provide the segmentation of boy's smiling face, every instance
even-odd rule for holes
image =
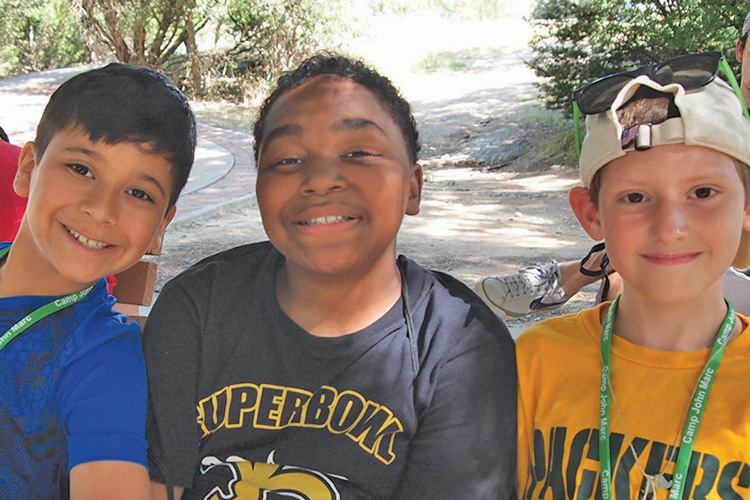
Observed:
[[[742,231],[750,229],[750,217],[745,200],[745,191],[734,160],[729,156],[708,148],[676,144],[655,147],[646,151],[633,151],[609,163],[602,171],[597,209],[581,190],[571,194],[571,204],[588,233],[595,239],[605,239],[613,266],[622,275],[625,286],[655,302],[685,302],[708,290],[721,290],[722,277],[736,255]]]
[[[333,275],[364,272],[385,258],[394,266],[396,237],[404,215],[418,213],[422,182],[421,168],[411,163],[401,129],[371,91],[351,80],[337,77],[318,76],[283,94],[272,106],[267,118],[266,132],[260,144],[256,191],[264,226],[270,240],[286,257],[288,266],[311,273]]]
[[[30,280],[39,272],[39,282],[49,287],[48,293],[57,294],[80,289],[106,275],[116,273],[134,265],[149,248],[158,246],[161,235],[174,214],[174,207],[167,209],[172,186],[171,163],[161,155],[148,153],[138,145],[131,143],[107,144],[103,142],[91,143],[87,132],[74,128],[61,131],[55,135],[40,159],[33,143],[28,143],[22,151],[14,187],[19,195],[29,198],[27,210],[13,247],[21,247]]]

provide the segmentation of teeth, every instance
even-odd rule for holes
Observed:
[[[99,242],[88,238],[79,233],[72,229],[67,228],[69,233],[86,247],[97,250],[100,250],[108,246],[106,243]]]
[[[308,225],[329,224],[346,221],[352,218],[339,215],[334,216],[329,216],[321,217],[304,221],[303,220],[300,224],[304,225]]]

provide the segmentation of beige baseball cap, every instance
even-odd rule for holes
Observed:
[[[653,81],[646,75],[642,75],[625,84],[607,111],[586,117],[586,134],[582,144],[580,159],[580,172],[584,187],[589,187],[597,171],[611,161],[634,150],[643,150],[662,145],[683,143],[687,145],[703,146],[726,154],[750,167],[750,122],[744,117],[741,103],[730,86],[720,79],[715,78],[705,86],[687,91],[680,84],[670,84],[663,86]],[[633,96],[642,85],[664,93],[674,95],[674,102],[681,115],[655,125],[644,123],[624,130],[618,120],[616,111]],[[742,269],[750,267],[750,234],[743,232],[741,245],[733,266]]]

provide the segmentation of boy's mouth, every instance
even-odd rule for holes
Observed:
[[[349,217],[340,215],[331,216],[317,217],[317,218],[299,221],[297,224],[307,226],[337,223],[356,219],[353,217]]]
[[[88,248],[96,250],[100,250],[106,248],[108,244],[90,239],[74,230],[70,228],[66,227],[66,228],[71,235],[81,243]]]

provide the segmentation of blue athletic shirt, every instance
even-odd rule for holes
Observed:
[[[140,329],[137,323],[125,323],[125,317],[112,309],[116,299],[107,293],[106,281],[102,278],[84,300],[43,319],[21,334],[0,351],[0,498],[66,499],[69,469],[81,463],[104,460],[117,460],[147,465],[145,432],[146,392],[145,368],[141,351]],[[0,336],[19,320],[57,297],[21,296],[0,299]],[[0,242],[0,250],[9,244]]]

